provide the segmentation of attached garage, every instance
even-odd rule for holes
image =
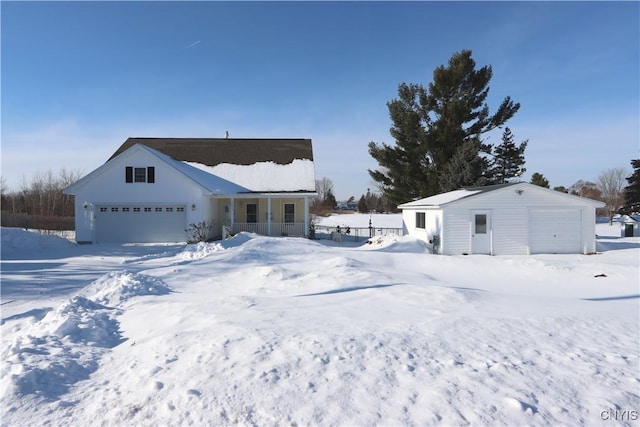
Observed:
[[[452,255],[486,254],[493,255],[561,254],[574,253],[590,254],[595,252],[595,209],[604,206],[602,202],[567,194],[526,183],[506,184],[462,189],[399,205],[403,213],[403,225],[405,234],[412,235],[426,242],[434,253]]]
[[[316,195],[312,144],[310,139],[154,138],[130,138],[102,165],[63,190],[65,194],[73,195],[75,199],[75,238],[77,243],[139,243],[180,242],[218,238],[226,234],[223,230],[239,231],[245,227],[264,234],[308,235],[309,200]],[[202,227],[198,236],[193,236],[192,224]],[[253,213],[245,206],[250,198],[254,207]]]
[[[95,229],[95,242],[100,243],[116,242],[121,243],[150,242],[183,242],[186,238],[187,219],[184,205],[170,205],[110,204],[95,207],[94,211]]]

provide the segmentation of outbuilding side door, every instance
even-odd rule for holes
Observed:
[[[486,210],[473,210],[471,217],[471,252],[474,254],[491,254],[491,218],[490,211]]]
[[[635,237],[633,236],[634,232],[634,228],[633,224],[624,224],[624,237]]]

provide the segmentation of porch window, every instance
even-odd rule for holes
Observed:
[[[246,222],[249,223],[257,223],[257,204],[253,203],[248,203],[246,206]]]
[[[425,213],[423,212],[416,212],[416,228],[425,229]]]
[[[285,203],[284,206],[284,222],[287,223],[294,223],[295,221],[295,204],[291,203]]]

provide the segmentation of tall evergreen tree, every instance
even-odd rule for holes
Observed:
[[[459,148],[452,158],[447,164],[443,173],[440,177],[440,187],[443,192],[459,189],[464,187],[481,186],[486,184],[486,180],[482,173],[486,165],[486,160],[478,155],[478,143],[471,141],[467,141]]]
[[[325,194],[323,202],[323,205],[327,208],[331,210],[335,209],[337,205],[337,202],[333,193],[331,189],[329,189]]]
[[[549,188],[549,181],[541,174],[537,172],[533,174],[531,178],[530,183],[536,185],[546,188]]]
[[[358,212],[361,213],[365,213],[369,212],[369,209],[366,202],[364,194],[363,194],[359,200],[357,206]]]
[[[631,176],[627,177],[626,180],[629,185],[624,190],[624,194],[625,200],[623,209],[620,211],[626,214],[639,213],[640,211],[640,159],[635,159],[630,161],[634,170]]]
[[[525,164],[524,152],[529,140],[522,141],[519,146],[515,144],[513,134],[508,126],[503,133],[501,143],[493,148],[493,158],[491,162],[490,179],[492,183],[500,184],[507,183],[511,179],[519,177],[526,171]]]
[[[369,152],[372,157],[377,160],[381,168],[375,171],[369,170],[370,175],[392,202],[398,204],[414,199],[437,188],[437,184],[432,177],[432,163],[427,154],[425,139],[425,131],[419,111],[420,107],[418,100],[419,95],[424,91],[420,85],[402,83],[398,90],[398,98],[387,103],[392,123],[390,133],[396,142],[395,146],[384,144],[369,143]]]
[[[396,143],[394,146],[370,142],[369,153],[380,165],[379,170],[369,170],[370,175],[380,186],[391,202],[397,204],[417,198],[429,196],[443,190],[442,183],[461,181],[466,182],[467,178],[455,178],[452,173],[470,173],[449,162],[459,163],[460,155],[468,159],[471,150],[476,157],[491,149],[481,142],[481,135],[502,125],[518,111],[520,105],[506,97],[492,116],[486,101],[493,69],[489,66],[485,66],[477,70],[469,49],[453,54],[446,66],[439,66],[434,70],[432,83],[426,88],[419,84],[400,84],[397,98],[387,103],[392,123],[390,132]],[[474,172],[474,182],[484,175],[488,166],[485,161],[480,163],[484,166]]]

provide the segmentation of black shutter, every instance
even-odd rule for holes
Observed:
[[[155,181],[155,167],[147,167],[147,182],[150,183],[154,183]]]
[[[133,181],[133,167],[129,166],[128,165],[125,169],[125,182],[128,183],[132,183]]]

